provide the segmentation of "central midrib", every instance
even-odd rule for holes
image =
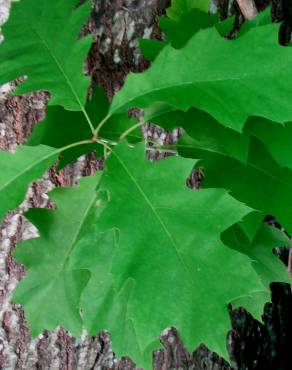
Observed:
[[[49,47],[49,46],[44,38],[39,34],[37,30],[32,27],[31,28],[32,30],[40,40],[41,42],[44,46],[50,56],[51,56],[60,72],[62,76],[63,76],[79,106],[80,106],[81,110],[84,115],[87,122],[92,132],[94,131],[94,127],[84,107],[83,106],[75,89],[63,68],[58,59]]]
[[[111,151],[116,157],[125,171],[136,187],[144,200],[149,207],[163,229],[171,243],[172,246],[177,256],[183,267],[187,273],[189,275],[192,286],[195,288],[194,280],[192,278],[193,275],[187,266],[184,260],[180,254],[177,246],[175,241],[170,232],[167,228],[165,224],[148,197],[133,175],[130,171],[127,166],[115,151]]]

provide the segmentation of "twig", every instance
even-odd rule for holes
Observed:
[[[244,17],[249,20],[250,20],[256,17],[258,13],[254,0],[236,0]]]
[[[292,247],[290,247],[289,252],[288,267],[289,276],[292,278]]]

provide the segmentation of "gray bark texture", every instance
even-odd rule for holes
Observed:
[[[11,294],[17,283],[25,274],[25,269],[12,258],[12,252],[18,242],[36,236],[38,231],[22,216],[24,211],[31,207],[51,207],[50,201],[46,193],[55,186],[74,186],[81,176],[91,174],[102,166],[101,161],[96,160],[94,155],[86,155],[57,174],[52,167],[42,179],[30,186],[24,201],[17,210],[7,215],[0,230],[0,370],[93,370],[99,369],[130,370],[137,368],[129,358],[118,359],[112,351],[109,333],[103,332],[94,337],[90,337],[84,332],[81,338],[76,338],[59,327],[53,332],[45,332],[36,339],[30,337],[22,308],[18,305],[11,303]],[[169,4],[167,0],[94,0],[92,16],[82,31],[82,35],[90,33],[94,36],[94,43],[87,59],[85,70],[92,78],[92,86],[99,84],[107,91],[109,98],[122,86],[125,76],[131,71],[141,71],[149,66],[139,53],[138,44],[138,37],[162,38],[156,19]],[[277,285],[273,292],[273,304],[267,304],[264,315],[266,325],[258,323],[243,309],[230,312],[233,330],[227,334],[227,343],[231,358],[233,369],[255,369],[276,370],[274,358],[285,353],[291,338],[291,321],[288,314],[292,307],[291,290],[285,285]],[[16,146],[24,143],[38,121],[43,119],[49,95],[45,91],[14,97],[9,94],[19,80],[0,87],[0,148],[7,151],[14,151]],[[175,328],[168,328],[160,336],[162,347],[153,353],[153,369],[230,370],[232,366],[202,345],[191,354],[186,350]],[[225,0],[213,0],[223,19],[231,8],[236,13],[235,33],[243,20],[243,16],[236,4]],[[165,142],[174,142],[180,134],[179,130],[169,134],[147,124],[144,128],[145,134]],[[284,1],[274,7],[274,19],[286,22],[285,35],[290,24],[286,19],[283,10],[286,5]],[[0,25],[7,19],[10,0],[0,0]],[[193,185],[199,186],[200,174],[194,173],[191,181]],[[256,2],[258,9],[264,6],[265,0]],[[161,155],[156,153],[153,158],[157,159]],[[280,368],[285,370],[289,368],[284,366]]]

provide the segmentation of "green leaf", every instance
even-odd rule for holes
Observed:
[[[160,27],[166,37],[166,41],[162,41],[145,39],[140,41],[140,47],[145,58],[151,61],[155,59],[161,50],[169,43],[175,48],[178,49],[182,48],[189,40],[192,36],[200,30],[211,27],[218,23],[218,15],[214,14],[212,15],[198,9],[193,9],[185,14],[183,14],[180,20],[174,20],[164,17],[160,17]]]
[[[186,113],[182,111],[178,110],[174,107],[170,105],[163,103],[158,102],[153,104],[148,108],[144,109],[144,120],[155,124],[169,131],[175,128],[184,126],[183,125],[186,121]]]
[[[257,318],[268,295],[270,281],[289,281],[286,270],[272,253],[273,246],[291,245],[283,233],[261,224],[264,214],[273,214],[288,231],[292,229],[292,209],[288,206],[292,200],[292,172],[289,147],[290,124],[278,125],[292,119],[291,99],[289,94],[292,78],[290,65],[291,49],[277,46],[277,25],[269,25],[268,13],[245,25],[235,41],[227,41],[220,36],[226,26],[217,25],[217,17],[206,15],[209,5],[207,0],[173,0],[168,14],[171,19],[162,18],[161,25],[169,44],[151,42],[144,44],[150,60],[156,58],[151,68],[144,73],[130,76],[124,87],[114,98],[110,107],[104,91],[97,89],[91,101],[86,102],[89,78],[83,75],[83,64],[91,43],[91,37],[78,40],[78,36],[90,13],[90,2],[80,6],[77,0],[24,0],[13,5],[11,15],[3,30],[6,41],[0,47],[0,84],[22,76],[27,77],[16,93],[44,90],[51,92],[52,97],[45,121],[36,127],[29,143],[35,147],[19,148],[15,154],[0,153],[0,168],[3,174],[0,184],[0,218],[19,204],[29,183],[42,174],[56,159],[57,154],[62,153],[61,166],[94,148],[101,155],[104,146],[108,152],[103,175],[82,179],[78,188],[54,190],[50,195],[57,209],[33,209],[26,216],[39,230],[40,238],[23,242],[13,254],[29,271],[16,289],[13,300],[23,305],[33,336],[61,325],[78,337],[85,327],[91,335],[105,328],[112,333],[114,349],[119,356],[130,355],[138,364],[150,369],[150,355],[162,330],[170,326],[176,326],[188,347],[192,348],[201,342],[226,357],[225,336],[229,328],[227,304],[247,306]],[[134,123],[125,112],[132,107],[148,108],[145,115],[168,130],[179,125],[187,132],[176,146],[181,156],[193,158],[172,157],[154,164],[145,159],[145,145],[140,144],[131,149],[125,142],[113,146]],[[204,166],[203,190],[195,191],[186,187],[186,179],[194,166]],[[138,128],[126,137],[132,145],[143,138]]]
[[[85,326],[90,334],[94,335],[101,330],[111,328],[111,336],[118,345],[121,353],[129,353],[127,349],[131,348],[131,352],[140,353],[136,336],[131,320],[127,318],[127,303],[135,282],[131,279],[128,279],[123,288],[117,294],[114,286],[111,272],[112,266],[112,260],[117,247],[118,239],[118,234],[117,230],[111,230],[105,233],[99,233],[96,225],[94,230],[77,243],[71,255],[69,264],[72,269],[80,268],[90,270],[91,274],[91,278],[82,295],[81,302]],[[92,219],[98,225],[98,221],[93,215]],[[114,347],[115,352],[117,347]],[[89,305],[90,300],[92,304]]]
[[[193,8],[188,12],[181,15],[180,19],[174,20],[169,18],[163,17],[160,18],[160,27],[164,34],[166,40],[162,41],[150,39],[144,39],[140,40],[140,47],[144,57],[152,63],[163,48],[170,43],[172,47],[179,49],[183,47],[199,30],[209,28],[215,26],[220,35],[224,37],[230,33],[234,26],[234,19],[230,17],[220,23],[218,13],[214,14],[210,14],[199,9]],[[251,20],[246,20],[240,28],[238,32],[235,36],[238,38],[247,32],[252,28],[270,24],[271,22],[270,8],[268,8],[264,11],[260,12],[258,16]]]
[[[7,23],[3,27],[3,33],[6,41],[0,46],[0,85],[22,76],[27,76],[27,80],[17,88],[16,93],[20,94],[40,90],[48,90],[52,95],[49,105],[61,105],[66,109],[79,111],[84,109],[89,81],[89,77],[85,77],[83,73],[83,64],[91,44],[91,37],[84,38],[77,42],[78,35],[89,16],[91,7],[89,1],[75,10],[79,1],[75,0],[23,0],[12,5],[11,13]]]
[[[57,148],[61,148],[67,145],[83,140],[90,140],[92,137],[92,132],[84,115],[82,112],[74,112],[66,110],[59,106],[48,107],[46,116],[43,122],[36,125],[27,143],[33,146],[43,144]],[[116,141],[125,130],[136,123],[134,118],[129,118],[127,113],[112,116],[102,128],[99,134],[104,139]],[[97,87],[95,90],[91,100],[86,105],[86,111],[94,127],[96,127],[103,118],[107,115],[109,107],[109,103],[104,91]],[[62,153],[61,161],[58,167],[60,169],[69,163],[75,160],[82,155],[95,150],[98,157],[102,157],[104,153],[104,149],[102,145],[95,142],[88,146],[88,144],[72,148]],[[137,129],[130,133],[127,138],[130,142],[140,141],[142,138],[141,130]]]
[[[290,89],[292,78],[290,65],[291,53],[291,48],[285,48],[277,44],[277,25],[273,24],[254,28],[237,39],[232,41],[223,39],[213,27],[199,32],[181,49],[177,50],[169,46],[165,47],[148,70],[143,73],[129,75],[123,89],[114,97],[110,110],[111,115],[131,107],[149,107],[155,102],[165,102],[179,109],[187,110],[191,107],[196,107],[209,113],[222,124],[241,132],[245,122],[249,116],[260,116],[279,122],[292,121],[292,111],[289,94],[285,93]]]
[[[66,110],[60,106],[52,106],[47,108],[46,116],[43,122],[37,124],[34,129],[28,141],[28,145],[35,146],[41,144],[56,148],[60,148],[78,141],[85,140],[90,140],[92,137],[92,133],[82,112],[75,112]],[[103,156],[103,146],[93,142],[90,145],[86,144],[76,147],[74,147],[61,153],[60,157],[60,161],[58,164],[58,170],[59,170],[82,155],[90,152],[96,150],[99,157]]]
[[[287,268],[273,252],[274,247],[283,247],[291,246],[291,242],[287,236],[281,231],[274,227],[263,224],[262,214],[258,212],[253,212],[244,217],[243,221],[234,225],[222,233],[222,241],[227,245],[250,257],[253,261],[253,266],[264,284],[269,289],[271,282],[285,282],[291,285],[291,278],[289,277]],[[250,298],[244,297],[244,299],[241,297],[234,300],[231,303],[234,308],[242,306],[250,312],[253,312],[253,315],[257,320],[262,321],[262,314],[265,303],[270,301],[270,293],[265,291],[250,295]]]
[[[253,312],[253,317],[259,321],[262,322],[263,309],[266,303],[270,301],[270,298],[271,294],[266,291],[262,291],[264,292],[258,292],[254,294],[252,294],[248,297],[239,297],[235,299],[231,302],[231,308],[234,309],[241,307],[243,307],[249,312]]]
[[[255,270],[261,278],[265,286],[269,288],[271,282],[283,282],[292,283],[288,273],[287,268],[279,258],[273,253],[273,248],[278,247],[291,246],[291,242],[287,236],[281,231],[272,226],[265,225],[263,224],[252,241],[248,240],[239,225],[236,224],[222,234],[222,239],[225,244],[249,256],[253,261],[252,263]]]
[[[231,190],[231,194],[251,207],[260,211],[264,214],[270,214],[277,218],[288,230],[292,228],[290,207],[286,207],[291,197],[291,181],[292,172],[287,168],[283,168],[284,164],[289,164],[289,154],[291,151],[289,139],[289,125],[282,126],[270,121],[258,118],[251,118],[244,130],[244,135],[221,125],[210,116],[202,111],[192,109],[186,113],[177,112],[176,117],[179,123],[187,132],[178,142],[177,147],[179,154],[185,157],[204,160],[198,164],[205,168],[205,177],[203,181],[203,186],[208,187],[223,188]],[[242,226],[246,233],[251,237],[256,230],[262,216],[256,215],[250,215],[249,226],[246,221]],[[163,110],[157,110],[158,118],[153,119],[163,125],[167,121],[169,115],[175,116],[173,112],[159,115]],[[255,134],[263,143],[250,136]],[[271,156],[270,151],[277,162]],[[284,161],[287,155],[288,160]],[[175,121],[170,124],[174,125]]]
[[[245,130],[248,134],[256,136],[260,140],[264,143],[270,152],[273,157],[281,166],[285,166],[292,169],[292,148],[291,144],[292,126],[292,122],[288,122],[283,125],[280,125],[275,122],[270,121],[262,118],[257,117],[253,117],[249,119],[246,125]]]
[[[255,18],[249,20],[245,20],[245,21],[240,28],[237,37],[239,37],[250,30],[252,28],[266,25],[271,24],[272,20],[271,13],[271,8],[269,5],[265,10],[261,11]]]
[[[256,212],[252,212],[243,218],[242,223],[241,221],[238,225],[241,229],[249,241],[252,241],[260,228],[262,226],[264,218],[263,214],[261,212],[255,211]]]
[[[15,153],[8,153],[0,150],[0,170],[1,174],[0,181],[0,222],[1,222],[5,213],[14,209],[23,201],[26,190],[31,182],[41,177],[46,170],[51,166],[56,159],[57,155],[56,150],[45,146],[40,146],[33,148],[22,146],[17,149]]]
[[[57,206],[57,210],[41,209],[31,209],[25,216],[37,227],[40,234],[40,238],[25,241],[14,251],[14,257],[28,269],[27,275],[18,285],[14,293],[13,299],[24,307],[26,316],[32,333],[35,337],[45,329],[54,330],[59,324],[69,330],[76,336],[80,336],[82,329],[82,320],[79,309],[79,301],[81,293],[89,279],[89,271],[85,269],[71,269],[68,265],[68,261],[76,243],[86,234],[90,232],[91,216],[95,212],[96,204],[96,187],[100,176],[82,179],[78,188],[60,188],[51,192],[50,197]]]
[[[202,147],[203,151],[207,149],[214,152],[223,153],[237,159],[245,164],[248,155],[249,137],[241,134],[236,131],[219,124],[212,116],[200,110],[192,109],[180,118],[180,123],[187,133],[187,134],[191,136],[193,140],[197,142],[198,148]]]
[[[199,9],[203,11],[208,12],[210,5],[209,0],[172,0],[171,5],[172,6],[167,9],[167,16],[172,19],[177,20],[179,20],[184,14],[189,12],[192,9]]]
[[[220,238],[220,233],[250,212],[248,208],[232,199],[225,190],[205,190],[196,192],[186,187],[185,180],[192,167],[192,161],[176,157],[168,158],[158,163],[152,164],[145,159],[145,146],[140,144],[131,150],[123,143],[116,148],[106,162],[105,171],[99,188],[107,193],[107,199],[103,196],[100,200],[104,207],[97,224],[98,230],[103,231],[115,228],[119,230],[119,243],[109,251],[100,246],[89,261],[90,241],[78,245],[80,249],[74,259],[74,268],[91,268],[92,279],[83,294],[82,305],[85,324],[91,335],[106,327],[112,334],[113,347],[119,356],[128,355],[141,366],[150,367],[150,350],[163,329],[171,325],[178,328],[187,346],[191,349],[202,341],[212,349],[226,356],[225,337],[229,322],[226,306],[228,302],[239,296],[248,296],[254,292],[265,290],[251,266],[249,258],[223,245]],[[93,304],[91,296],[100,297]],[[110,261],[104,262],[105,253]],[[242,266],[238,270],[235,266]],[[125,335],[126,331],[132,335]]]
[[[145,119],[160,126],[168,131],[172,130],[176,127],[182,127],[187,134],[179,142],[177,147],[182,155],[186,154],[184,150],[191,149],[190,158],[204,158],[205,152],[211,152],[229,156],[245,163],[248,155],[249,137],[247,134],[243,135],[218,123],[215,119],[206,112],[193,108],[186,112],[179,111],[168,105],[159,103],[153,106],[145,111]],[[174,145],[169,147],[175,148]]]
[[[152,62],[157,56],[160,52],[168,43],[167,41],[161,41],[150,39],[140,39],[139,42],[139,46],[144,58],[147,60]]]
[[[180,20],[176,21],[164,17],[160,18],[160,26],[162,30],[171,44],[174,48],[179,49],[183,47],[189,40],[194,35],[201,30],[212,27],[218,23],[218,14],[209,14],[199,9],[193,9],[186,13],[181,16]]]
[[[206,139],[201,143],[198,135],[195,140],[186,135],[180,141],[178,145],[179,154],[189,158],[200,158],[204,160],[198,164],[205,169],[205,176],[203,182],[203,187],[220,188],[228,189],[235,198],[245,203],[249,206],[266,214],[273,215],[288,231],[292,229],[292,208],[286,205],[292,203],[292,171],[287,168],[281,167],[271,156],[269,152],[263,144],[252,136],[250,140],[248,156],[246,162],[241,161],[231,154],[223,150],[219,151],[208,146]]]

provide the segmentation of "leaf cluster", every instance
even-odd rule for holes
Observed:
[[[0,218],[20,203],[29,184],[40,176],[58,159],[59,169],[94,149],[98,157],[104,157],[104,170],[93,176],[81,179],[79,187],[54,189],[49,195],[56,209],[32,209],[25,215],[39,230],[40,237],[22,242],[13,254],[27,269],[27,275],[17,286],[13,299],[24,307],[27,320],[33,336],[59,325],[79,336],[84,328],[92,335],[103,329],[111,331],[114,349],[119,356],[130,355],[141,367],[150,368],[150,354],[162,330],[169,326],[177,326],[187,346],[193,347],[202,342],[226,358],[225,335],[229,327],[227,304],[246,306],[259,321],[263,305],[269,298],[269,284],[273,281],[290,282],[286,269],[273,254],[273,248],[291,245],[286,234],[263,223],[265,215],[273,215],[289,233],[292,229],[292,157],[290,139],[292,131],[291,85],[292,81],[291,48],[280,47],[277,42],[278,26],[270,22],[267,12],[245,25],[234,41],[224,39],[226,23],[220,23],[217,16],[208,14],[207,1],[173,0],[166,17],[161,19],[161,27],[166,37],[164,41],[142,41],[141,46],[145,55],[152,63],[146,72],[129,75],[124,86],[109,103],[104,92],[97,87],[91,99],[87,99],[89,79],[83,75],[83,63],[91,44],[90,37],[79,39],[78,35],[90,12],[89,1],[79,7],[76,0],[24,0],[13,4],[10,18],[3,28],[5,41],[0,47],[0,84],[25,75],[25,80],[14,93],[19,94],[41,89],[49,91],[51,95],[45,120],[37,125],[27,144],[11,155],[0,150]],[[177,154],[154,164],[147,161],[145,154],[147,143],[139,128],[147,120],[167,130],[182,126],[184,133],[177,144],[166,147],[152,141],[151,145],[161,150],[171,149]],[[197,168],[205,170],[200,191],[186,187],[186,178]],[[144,108],[144,121],[140,122],[128,116],[128,108]]]

